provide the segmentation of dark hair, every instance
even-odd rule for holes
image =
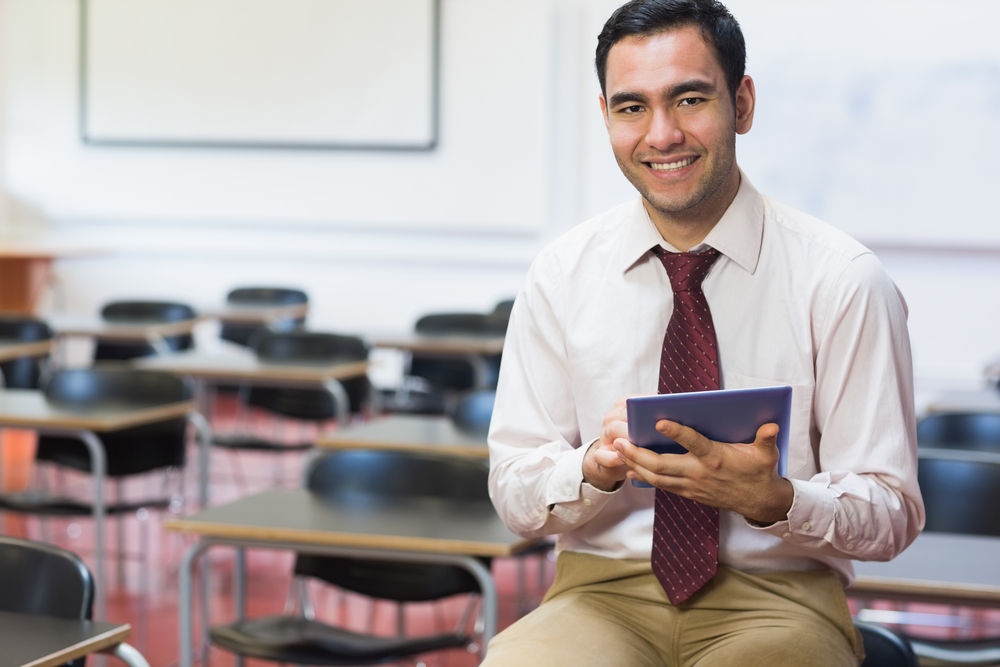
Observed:
[[[726,7],[716,0],[632,0],[616,10],[605,24],[599,36],[595,62],[602,93],[606,96],[606,69],[608,56],[612,47],[624,38],[634,35],[649,36],[673,29],[691,25],[700,27],[705,40],[714,49],[718,61],[725,75],[731,98],[735,101],[736,92],[745,73],[746,51],[744,38],[738,23]]]

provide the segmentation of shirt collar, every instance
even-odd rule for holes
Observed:
[[[762,198],[741,169],[741,183],[737,195],[722,217],[700,245],[693,247],[691,252],[700,252],[710,246],[735,262],[750,274],[755,272],[760,256],[763,231],[764,208]],[[660,245],[673,253],[678,251],[664,240],[649,217],[640,197],[636,201],[626,221],[625,235],[622,242],[619,265],[624,274],[655,245]]]

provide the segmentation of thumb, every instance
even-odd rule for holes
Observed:
[[[779,429],[778,425],[774,423],[769,423],[761,426],[756,433],[755,444],[758,447],[769,449],[776,447],[776,442]]]

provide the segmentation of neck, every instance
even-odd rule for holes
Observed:
[[[703,241],[726,212],[738,193],[741,181],[739,171],[734,165],[734,170],[724,185],[715,195],[684,211],[669,213],[656,209],[643,197],[642,202],[651,220],[666,242],[681,252],[686,252]]]

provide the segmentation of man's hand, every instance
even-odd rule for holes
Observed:
[[[629,469],[616,448],[615,442],[621,440],[628,442],[627,414],[625,401],[627,397],[622,397],[616,402],[614,407],[605,415],[600,438],[588,449],[583,462],[583,471],[584,481],[603,491],[611,491],[618,487],[625,479]]]
[[[613,442],[622,462],[629,467],[627,478],[642,480],[660,488],[697,501],[703,504],[733,511],[752,521],[766,525],[785,519],[793,501],[792,483],[777,474],[779,454],[776,444],[778,429],[777,424],[765,424],[758,429],[754,443],[749,444],[713,442],[692,429],[667,420],[656,423],[656,429],[688,450],[687,454],[659,454],[633,445],[627,438],[627,426]]]

